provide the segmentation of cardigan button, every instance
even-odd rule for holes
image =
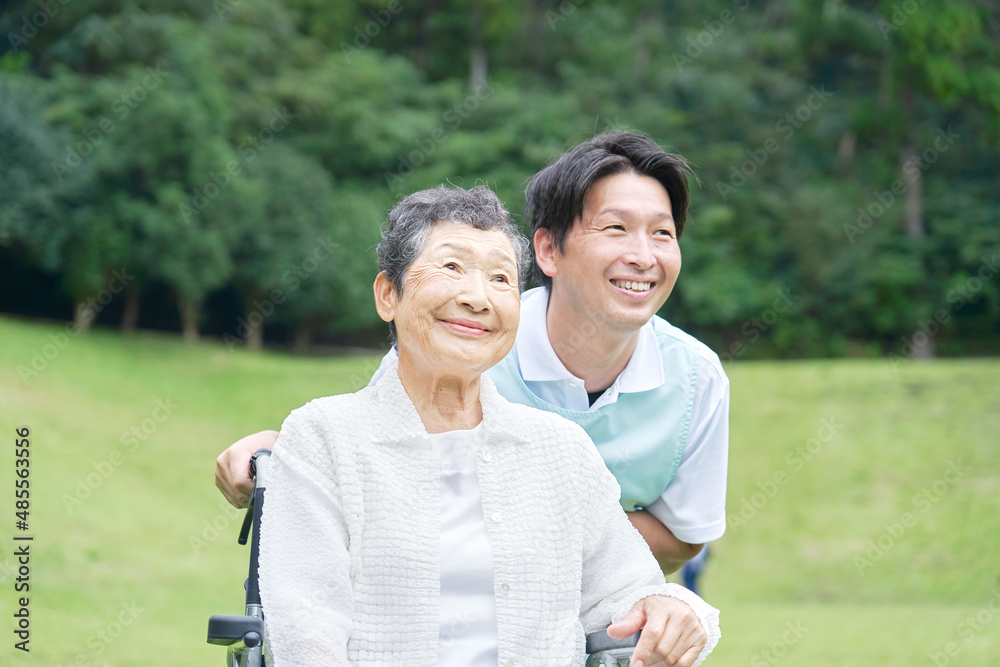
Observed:
[[[515,667],[515,663],[511,660],[509,660],[505,663],[505,667]]]
[[[485,450],[484,449],[481,453],[481,457],[483,461],[488,463],[492,460],[492,456],[490,452]]]
[[[509,593],[510,589],[510,585],[508,583],[504,582],[499,587],[501,594],[505,594]]]
[[[491,517],[492,521],[495,523],[501,523],[501,522],[503,518],[501,513],[499,512],[494,512]]]

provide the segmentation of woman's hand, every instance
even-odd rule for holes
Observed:
[[[253,489],[253,482],[249,474],[249,463],[253,454],[260,448],[272,449],[279,434],[278,431],[270,430],[256,433],[241,439],[222,452],[217,459],[215,471],[215,483],[228,502],[238,509],[247,508]]]
[[[621,621],[608,627],[607,632],[612,638],[623,639],[642,629],[638,643],[632,654],[631,663],[632,667],[652,667],[656,665],[675,667],[691,667],[706,644],[708,637],[698,617],[689,605],[675,598],[661,595],[655,595],[641,599]]]

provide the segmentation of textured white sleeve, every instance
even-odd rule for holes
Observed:
[[[581,462],[587,471],[579,476],[586,481],[581,503],[587,528],[584,546],[581,622],[586,633],[603,630],[611,623],[621,620],[639,600],[652,595],[664,595],[677,598],[689,604],[700,620],[709,640],[695,664],[700,663],[714,648],[720,639],[719,612],[695,594],[675,584],[666,583],[659,566],[645,541],[631,523],[619,503],[620,489],[614,478],[604,465],[592,443],[587,449],[594,455]]]
[[[725,509],[729,436],[729,381],[718,361],[702,357],[700,364],[697,390],[692,411],[691,430],[682,460],[673,479],[659,499],[644,508],[672,531],[678,539],[689,544],[702,544],[718,539],[724,534],[726,525]]]
[[[259,564],[260,586],[266,625],[269,663],[272,667],[312,667],[316,665],[348,665],[347,646],[351,632],[353,599],[347,531],[331,480],[320,479],[313,466],[305,464],[305,460],[314,461],[323,444],[322,435],[315,421],[302,418],[308,406],[294,412],[285,422],[271,458],[262,519]]]

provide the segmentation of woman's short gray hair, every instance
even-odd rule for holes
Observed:
[[[513,222],[509,213],[494,192],[484,185],[467,190],[459,187],[438,187],[413,193],[403,198],[390,212],[382,233],[382,239],[377,248],[377,258],[380,271],[384,273],[400,295],[408,268],[422,250],[431,229],[438,223],[444,221],[468,224],[475,228],[488,231],[498,230],[504,233],[514,249],[518,272],[518,283],[522,290],[529,266],[530,254],[528,241]]]
[[[390,212],[382,232],[382,239],[376,250],[379,269],[389,280],[398,294],[402,295],[403,285],[408,269],[422,250],[430,232],[435,225],[444,221],[466,224],[481,230],[503,232],[513,247],[517,265],[519,290],[523,291],[531,259],[529,242],[512,220],[510,214],[493,191],[482,185],[467,189],[442,186],[412,193],[400,200]],[[396,341],[395,326],[390,322],[391,337]]]

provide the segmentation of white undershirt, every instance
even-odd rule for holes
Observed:
[[[498,636],[491,546],[488,538],[476,468],[476,455],[481,446],[482,424],[471,430],[452,431],[428,436],[442,463],[440,493],[442,514],[441,537],[440,655],[439,666],[494,667],[498,664]]]

